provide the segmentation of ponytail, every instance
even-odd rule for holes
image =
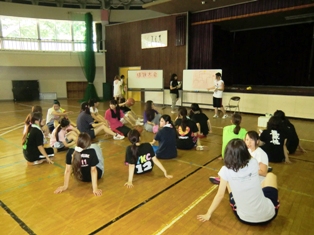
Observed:
[[[81,170],[81,153],[76,151],[74,151],[72,157],[72,165],[73,173],[76,178],[77,179],[81,181],[82,181],[83,178]]]
[[[182,118],[181,125],[182,131],[185,131],[188,124],[187,113],[187,109],[185,107],[181,107],[179,110],[179,113]]]
[[[23,133],[22,141],[22,145],[24,145],[28,136],[30,132],[32,127],[31,128],[31,124],[34,124],[36,120],[37,121],[41,122],[42,118],[42,113],[36,112],[31,112],[33,113],[29,114],[30,118],[30,123],[29,121],[28,126],[24,134]]]
[[[91,138],[88,134],[83,132],[84,133],[79,134],[77,142],[77,147],[76,145],[75,150],[72,155],[72,165],[73,173],[76,178],[77,179],[81,181],[83,180],[83,178],[81,170],[81,153],[84,149],[88,148],[91,144]]]
[[[235,126],[234,131],[233,129],[234,134],[238,135],[241,128],[240,126],[242,119],[241,115],[237,113],[236,113],[232,115],[232,122]]]
[[[132,155],[134,162],[136,163],[138,159],[138,146],[135,144],[140,142],[140,134],[138,130],[134,129],[130,131],[129,130],[128,137],[128,138],[132,145],[131,147]]]

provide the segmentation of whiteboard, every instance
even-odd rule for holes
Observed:
[[[163,70],[129,70],[128,73],[128,89],[148,89],[146,90],[153,89],[163,89]]]
[[[221,69],[212,69],[210,70],[183,70],[183,91],[208,91],[207,88],[214,86],[215,76],[215,74],[219,72],[219,73],[223,74]]]

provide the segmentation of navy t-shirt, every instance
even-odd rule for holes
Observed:
[[[176,139],[176,132],[174,128],[172,127],[163,127],[162,129],[158,131],[154,139],[159,142],[159,147],[157,151],[156,152],[157,158],[162,159],[169,159],[174,158],[177,156]]]

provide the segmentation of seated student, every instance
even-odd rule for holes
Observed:
[[[129,170],[128,177],[128,181],[124,185],[128,188],[133,188],[133,178],[134,174],[143,174],[152,171],[155,164],[162,170],[166,178],[170,179],[173,175],[168,175],[167,172],[160,161],[156,158],[155,153],[150,143],[140,143],[140,134],[136,129],[129,131],[128,138],[132,145],[128,146],[126,149],[126,161],[128,164]]]
[[[53,161],[48,157],[53,157],[54,155],[54,149],[52,148],[44,148],[44,135],[40,127],[40,125],[42,118],[42,113],[36,112],[35,113],[31,113],[31,119],[30,121],[32,124],[28,126],[27,130],[23,136],[22,142],[23,148],[23,154],[28,163],[28,165],[37,165],[42,163],[46,161],[51,164],[53,164]]]
[[[259,165],[259,170],[258,172],[261,183],[263,182],[268,172],[272,171],[272,168],[268,166],[268,157],[266,153],[259,147],[259,136],[257,132],[255,131],[248,131],[246,134],[245,138],[245,142],[249,152],[252,157],[256,159]],[[209,180],[214,184],[219,184],[220,182],[220,178],[218,177],[210,177]]]
[[[174,124],[177,130],[178,137],[177,142],[177,148],[179,149],[188,150],[192,149],[196,146],[197,151],[198,150],[204,150],[206,146],[201,146],[200,141],[198,137],[198,131],[199,131],[195,122],[187,118],[187,109],[184,107],[180,107],[178,111],[180,113],[179,114]]]
[[[287,135],[284,129],[282,122],[280,118],[276,116],[272,116],[269,120],[267,124],[267,129],[262,132],[260,136],[260,144],[262,149],[266,152],[268,156],[269,162],[282,162],[291,163],[289,158],[288,151],[286,146],[287,140]]]
[[[248,224],[264,224],[273,220],[277,215],[279,207],[277,184],[277,177],[272,173],[268,173],[265,178],[261,186],[260,180],[258,175],[259,165],[256,159],[251,157],[244,141],[240,139],[232,139],[228,144],[225,150],[224,166],[220,170],[218,173],[221,179],[217,193],[213,201],[206,214],[197,216],[197,219],[202,222],[208,221],[224,197],[226,188],[228,189],[231,207],[236,217],[242,222]]]
[[[200,138],[205,137],[209,134],[207,133],[212,133],[212,130],[210,121],[206,114],[204,114],[197,103],[192,103],[191,106],[191,110],[189,115],[190,119],[194,121],[196,124],[199,130],[198,135]]]
[[[126,102],[125,98],[121,98],[120,101],[119,105],[120,109],[124,114],[124,117],[122,122],[125,123],[124,121],[128,122],[132,127],[134,126],[141,125],[142,127],[143,123],[143,119],[139,118],[135,112],[130,109],[131,106],[133,106],[133,103]]]
[[[99,113],[98,109],[99,101],[95,99],[90,99],[88,103],[90,108],[90,112],[92,117],[94,120],[94,122],[103,123],[108,127],[109,127],[108,121],[101,115]]]
[[[87,102],[83,102],[81,105],[81,112],[78,117],[77,120],[77,127],[80,132],[85,132],[89,134],[92,140],[93,139],[97,136],[96,135],[103,131],[104,132],[109,134],[113,136],[113,139],[117,140],[121,140],[125,137],[120,135],[119,134],[114,132],[108,127],[103,123],[94,123],[94,121],[90,113],[90,110]]]
[[[247,132],[245,128],[241,128],[240,123],[241,125],[242,117],[240,114],[236,113],[232,115],[231,120],[232,125],[225,126],[223,129],[222,142],[222,158],[224,158],[225,148],[229,141],[236,138],[243,139],[244,139]]]
[[[299,138],[295,129],[294,125],[286,118],[285,113],[281,110],[277,110],[274,114],[274,116],[279,117],[282,121],[283,126],[287,134],[287,141],[286,146],[289,153],[290,154],[294,154],[298,147],[302,152],[306,152],[301,146],[299,142]]]
[[[64,118],[60,120],[60,124],[54,130],[52,133],[50,140],[50,146],[55,148],[59,151],[57,152],[63,151],[75,146],[79,134],[80,134],[79,130],[70,125],[69,119]]]
[[[113,131],[118,132],[124,135],[125,136],[127,136],[128,133],[131,129],[123,124],[120,120],[120,119],[124,117],[124,115],[122,111],[120,109],[116,100],[111,100],[110,103],[109,107],[110,107],[105,113],[105,118],[108,122],[110,126],[110,127]]]
[[[169,115],[162,115],[160,119],[160,127],[161,129],[159,130],[150,145],[154,145],[158,140],[159,144],[158,148],[155,147],[156,153],[157,158],[162,159],[169,159],[177,157],[176,138],[176,132],[173,124]]]
[[[46,123],[49,129],[50,133],[51,133],[58,124],[60,119],[63,117],[66,117],[73,112],[69,111],[66,111],[60,107],[60,103],[58,100],[54,100],[53,105],[52,107],[48,109],[46,121]]]
[[[146,102],[145,106],[145,110],[143,115],[144,123],[144,129],[149,132],[153,132],[153,130],[154,126],[159,124],[159,122],[161,115],[157,112],[153,103],[154,102],[150,100]]]
[[[23,136],[26,133],[29,126],[30,124],[31,126],[31,114],[32,113],[36,112],[42,113],[42,107],[40,106],[32,106],[31,113],[30,114],[28,114],[24,122],[25,123],[23,132]],[[47,125],[46,124],[45,119],[42,119],[40,125],[41,128],[44,134],[45,138],[48,137],[49,133],[49,130]]]
[[[96,196],[102,196],[102,190],[98,189],[97,180],[103,176],[104,170],[104,159],[100,147],[96,144],[91,144],[91,140],[90,136],[86,133],[79,134],[75,149],[69,149],[66,156],[66,167],[64,175],[64,185],[56,189],[53,193],[61,193],[66,190],[67,190],[69,183],[71,172],[77,180],[85,182],[92,182],[93,194]]]

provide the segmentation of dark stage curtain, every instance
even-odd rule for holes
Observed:
[[[189,49],[188,68],[191,69],[210,69],[212,68],[212,64],[213,32],[213,25],[211,24],[203,24],[205,25],[200,25],[194,26],[190,28],[189,37]]]
[[[233,84],[252,85],[294,86],[314,86],[314,81],[309,78],[309,67],[311,52],[313,29],[313,23],[296,25],[238,32],[234,33],[234,40],[233,45],[234,49],[233,62]]]
[[[201,12],[199,13],[191,14],[190,23],[194,23],[202,21],[211,20],[236,16],[267,11],[298,6],[309,4],[313,3],[313,0],[257,0],[259,1],[227,7],[214,10]]]

